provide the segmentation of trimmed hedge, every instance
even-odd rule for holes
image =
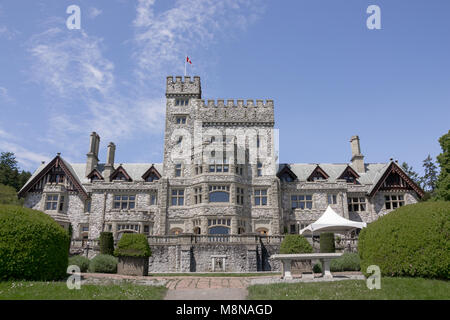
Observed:
[[[309,242],[303,236],[299,235],[294,235],[290,234],[292,235],[286,235],[280,246],[280,254],[289,254],[308,253],[312,253],[313,249]]]
[[[77,255],[75,256],[70,257],[68,262],[69,266],[71,265],[75,265],[79,267],[81,272],[85,272],[88,271],[90,260],[87,258],[83,256]]]
[[[117,248],[114,252],[115,257],[116,256],[141,257],[150,257],[152,253],[149,246],[147,238],[144,234],[124,233],[118,243]]]
[[[67,232],[49,216],[44,213],[39,211],[12,205],[0,205],[0,280],[13,280],[11,279],[24,280],[47,281],[62,279],[67,276],[68,259],[68,255],[70,240]]]
[[[450,202],[425,202],[405,206],[395,210],[373,222],[361,231],[359,238],[358,250],[361,258],[361,268],[364,273],[369,265],[379,265],[382,275],[389,276],[404,276],[449,279],[450,265]]]
[[[90,260],[88,271],[90,272],[97,273],[115,273],[117,272],[117,268],[118,260],[117,258],[111,255],[101,254],[97,254],[94,258]]]
[[[113,234],[110,232],[102,232],[101,231],[99,240],[100,252],[102,254],[114,255],[114,243]]]
[[[320,236],[320,252],[323,253],[333,253],[335,252],[335,248],[334,233],[321,233]]]
[[[360,258],[358,253],[344,253],[341,257],[331,260],[330,265],[330,272],[353,271],[360,271]],[[314,272],[318,273],[322,273],[322,267],[320,261],[313,266]]]

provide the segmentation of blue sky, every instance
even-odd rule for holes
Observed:
[[[48,0],[44,1],[0,0],[0,151],[14,151],[22,168],[33,171],[42,160],[50,160],[59,152],[71,162],[84,162],[88,149],[90,131],[97,131],[101,135],[100,160],[105,161],[107,144],[112,140],[117,144],[116,162],[162,162],[165,102],[164,97],[165,76],[184,74],[184,54],[188,54],[193,63],[187,74],[201,76],[204,99],[275,99],[276,128],[280,129],[280,162],[329,162],[344,163],[350,160],[350,136],[359,134],[366,162],[385,162],[392,158],[407,162],[422,173],[422,161],[429,153],[434,157],[441,152],[437,139],[450,129],[450,19],[450,2],[446,0],[425,1],[345,0],[250,1],[150,0]],[[381,7],[381,30],[370,30],[366,27],[367,7],[374,4]],[[66,8],[74,4],[81,7],[81,30],[68,30]]]

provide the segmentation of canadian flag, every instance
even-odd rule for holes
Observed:
[[[188,56],[186,58],[186,62],[190,64],[192,64],[192,63]]]

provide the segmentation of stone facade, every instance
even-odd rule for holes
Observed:
[[[339,164],[277,164],[276,133],[274,129],[274,100],[202,100],[200,77],[167,77],[166,82],[166,110],[163,163],[159,164],[114,163],[116,144],[109,142],[105,164],[99,162],[99,150],[100,136],[95,132],[91,134],[86,164],[67,163],[59,154],[50,163],[41,165],[19,193],[25,200],[25,206],[46,212],[66,228],[72,225],[74,241],[83,246],[98,238],[101,231],[111,231],[117,241],[124,232],[147,233],[153,253],[149,265],[149,272],[238,271],[278,270],[279,266],[267,258],[279,249],[279,235],[286,233],[297,233],[320,216],[329,205],[339,214],[352,220],[371,222],[399,206],[417,202],[423,193],[406,175],[395,162],[371,164],[364,163],[358,135],[351,138],[351,162]],[[259,237],[242,242],[238,236]],[[91,245],[91,254],[95,254],[95,245]]]

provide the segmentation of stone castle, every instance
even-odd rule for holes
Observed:
[[[416,202],[425,194],[394,161],[383,163],[365,163],[358,136],[351,137],[351,158],[350,163],[278,164],[276,150],[277,144],[274,126],[274,100],[203,100],[200,77],[167,77],[164,156],[163,163],[115,163],[115,144],[111,142],[107,148],[106,162],[100,164],[99,155],[100,136],[94,132],[90,135],[90,145],[86,163],[68,163],[59,153],[50,163],[42,163],[18,194],[25,199],[25,206],[46,212],[65,228],[73,227],[73,248],[90,246],[95,254],[96,240],[102,231],[112,232],[116,241],[126,232],[147,234],[154,253],[150,262],[150,271],[243,271],[274,270],[279,267],[268,260],[270,254],[277,251],[283,233],[298,233],[300,229],[315,221],[329,205],[338,213],[351,220],[370,222],[398,207]]]

